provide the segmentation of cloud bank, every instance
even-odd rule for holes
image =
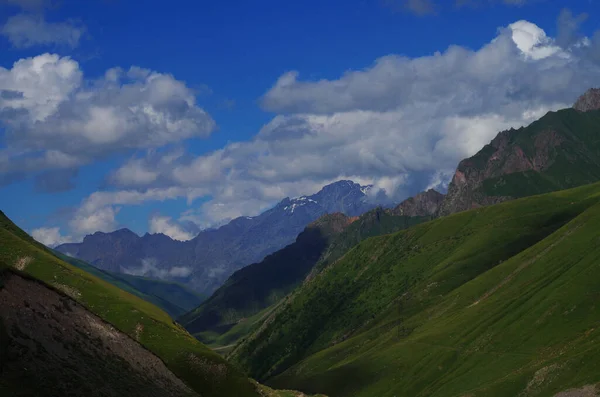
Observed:
[[[499,29],[487,44],[474,50],[456,45],[427,56],[413,58],[392,54],[381,57],[363,69],[347,71],[335,79],[308,80],[295,70],[283,73],[260,99],[261,107],[276,114],[250,141],[232,142],[221,149],[193,157],[181,147],[170,150],[155,150],[173,137],[182,140],[198,131],[205,135],[212,129],[213,121],[190,100],[179,102],[174,98],[186,98],[189,89],[169,76],[150,78],[154,73],[138,69],[109,71],[90,95],[81,95],[82,108],[113,108],[118,117],[123,107],[114,104],[131,104],[140,98],[153,106],[153,112],[136,108],[131,127],[118,127],[104,138],[90,139],[83,131],[79,151],[71,154],[52,147],[44,153],[58,163],[82,163],[81,153],[94,157],[123,145],[134,148],[148,148],[145,154],[134,156],[110,175],[107,181],[113,190],[94,193],[83,202],[70,224],[73,235],[115,228],[115,217],[121,207],[184,197],[191,206],[198,197],[208,198],[201,205],[191,207],[177,219],[155,216],[153,229],[185,240],[192,235],[182,222],[193,222],[202,227],[217,225],[237,216],[257,214],[284,197],[314,193],[326,184],[342,178],[375,185],[374,191],[383,190],[397,201],[429,187],[445,189],[458,161],[475,153],[501,130],[527,125],[550,111],[570,106],[580,94],[600,81],[598,35],[588,39],[577,32],[582,19],[565,11],[559,19],[558,38],[549,37],[540,27],[527,21],[519,21]],[[74,131],[70,115],[53,101],[63,101],[74,107],[71,92],[80,92],[80,71],[70,60],[54,59],[65,64],[53,74],[60,87],[49,101],[36,101],[27,91],[13,85],[6,95],[26,109],[28,117],[35,117],[57,126],[55,139]],[[140,94],[139,86],[152,87],[156,78],[164,82],[156,95]],[[24,137],[42,133],[36,129],[25,129]],[[99,129],[91,118],[80,125]],[[177,119],[182,123],[166,122],[164,118]],[[138,119],[151,128],[139,128]],[[124,79],[136,79],[134,83],[123,83]],[[126,128],[127,133],[120,133],[118,128]]]

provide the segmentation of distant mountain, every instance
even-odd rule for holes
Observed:
[[[573,108],[548,113],[537,121],[524,128],[507,130],[500,133],[487,145],[475,155],[460,162],[455,173],[440,211],[440,215],[445,215],[507,200],[579,186],[600,180],[600,90],[592,89],[579,98]]]
[[[217,229],[203,231],[195,238],[186,242],[176,241],[163,234],[147,234],[141,237],[125,228],[111,233],[99,232],[86,236],[82,243],[66,244],[56,247],[58,251],[83,260],[103,270],[158,277],[184,283],[201,293],[209,295],[235,271],[249,264],[261,261],[264,257],[293,242],[301,231],[310,223],[327,213],[341,212],[348,216],[357,216],[375,207],[378,203],[367,199],[368,186],[362,186],[351,181],[343,180],[326,186],[314,195],[295,198],[285,198],[273,208],[255,217],[240,217]]]
[[[268,256],[262,261],[243,268],[234,273],[211,297],[194,310],[178,320],[191,333],[205,343],[216,345],[230,345],[251,331],[255,323],[270,311],[269,307],[276,304],[306,278],[312,278],[323,269],[341,257],[356,244],[370,237],[395,232],[432,219],[443,199],[443,195],[433,190],[429,190],[406,200],[393,209],[376,208],[358,217],[347,217],[341,213],[337,213],[323,216],[308,226],[298,237],[295,242]]]
[[[121,273],[114,273],[96,268],[81,260],[66,255],[54,250],[52,250],[55,255],[66,262],[83,270],[128,292],[154,304],[165,311],[174,319],[191,310],[198,306],[204,299],[204,297],[175,282],[166,281],[139,276],[129,275]]]

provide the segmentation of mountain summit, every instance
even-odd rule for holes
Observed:
[[[591,88],[582,95],[578,99],[573,106],[574,109],[581,112],[585,112],[595,110],[600,110],[600,88]]]
[[[122,229],[111,233],[96,233],[86,236],[82,243],[64,244],[55,248],[60,252],[82,259],[103,270],[132,273],[180,281],[205,294],[210,294],[235,271],[249,264],[259,262],[266,256],[293,242],[301,231],[309,224],[325,214],[339,212],[349,216],[359,215],[375,207],[379,203],[368,200],[367,194],[370,188],[347,180],[342,180],[326,186],[314,195],[292,198],[285,198],[274,207],[255,217],[240,217],[217,229],[205,230],[193,239],[185,242],[176,241],[162,234],[147,234],[141,237],[130,231]]]
[[[600,89],[591,89],[578,100],[573,109],[565,109],[548,113],[540,119],[525,127],[500,132],[489,144],[484,146],[477,154],[460,162],[458,166],[440,210],[440,216],[517,198],[571,188],[600,180],[600,144],[599,137],[600,113],[589,110],[600,109]]]

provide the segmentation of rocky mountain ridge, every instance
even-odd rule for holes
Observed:
[[[457,212],[501,202],[516,198],[570,188],[600,180],[600,111],[600,89],[591,89],[579,98],[572,108],[551,112],[526,127],[502,131],[475,155],[460,162],[452,179],[438,215],[442,216]]]
[[[357,216],[376,206],[377,202],[369,200],[367,194],[370,188],[347,180],[342,180],[326,186],[314,195],[284,199],[272,208],[255,217],[240,217],[217,229],[201,231],[193,240],[183,242],[174,240],[163,234],[147,234],[140,237],[126,228],[110,233],[99,232],[86,236],[82,243],[64,244],[55,248],[62,253],[84,260],[101,269],[116,272],[123,272],[162,278],[184,283],[201,293],[210,294],[236,270],[255,262],[293,242],[301,231],[310,223],[327,213],[341,212],[349,216]]]

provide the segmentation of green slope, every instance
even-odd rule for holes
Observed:
[[[168,314],[150,303],[59,259],[43,246],[35,241],[0,212],[0,263],[8,264],[16,270],[45,283],[63,292],[85,306],[94,313],[138,341],[149,350],[161,358],[171,371],[202,396],[258,396],[256,388],[248,378],[215,353],[203,345],[172,321]]]
[[[168,313],[172,318],[176,318],[187,312],[197,306],[202,302],[203,298],[186,287],[177,283],[149,278],[118,273],[108,272],[97,268],[84,261],[71,257],[52,249],[52,253],[69,264],[73,265],[122,289],[145,300],[154,304]]]
[[[303,281],[310,271],[315,273],[328,264],[340,258],[346,251],[359,242],[369,237],[397,231],[430,219],[429,217],[411,217],[392,214],[392,211],[377,208],[353,220],[341,214],[325,215],[299,235],[296,242],[265,258],[262,262],[248,266],[236,272],[210,298],[197,308],[178,320],[191,333],[203,342],[213,346],[229,346],[252,331],[273,309],[277,303]]]
[[[600,335],[600,308],[597,304],[600,281],[598,262],[600,258],[600,183],[571,190],[536,196],[457,214],[426,223],[395,234],[372,238],[362,242],[312,280],[301,287],[262,325],[261,329],[235,348],[230,356],[258,378],[268,379],[271,385],[327,394],[331,396],[470,396],[551,396],[566,389],[600,382],[597,339]]]
[[[206,343],[212,344],[229,345],[250,329],[258,313],[279,301],[301,282],[321,256],[334,236],[342,231],[352,220],[341,213],[334,213],[323,217],[306,228],[297,238],[295,242],[268,256],[262,261],[248,266],[235,272],[212,296],[198,307],[180,318],[179,322],[190,332]]]

